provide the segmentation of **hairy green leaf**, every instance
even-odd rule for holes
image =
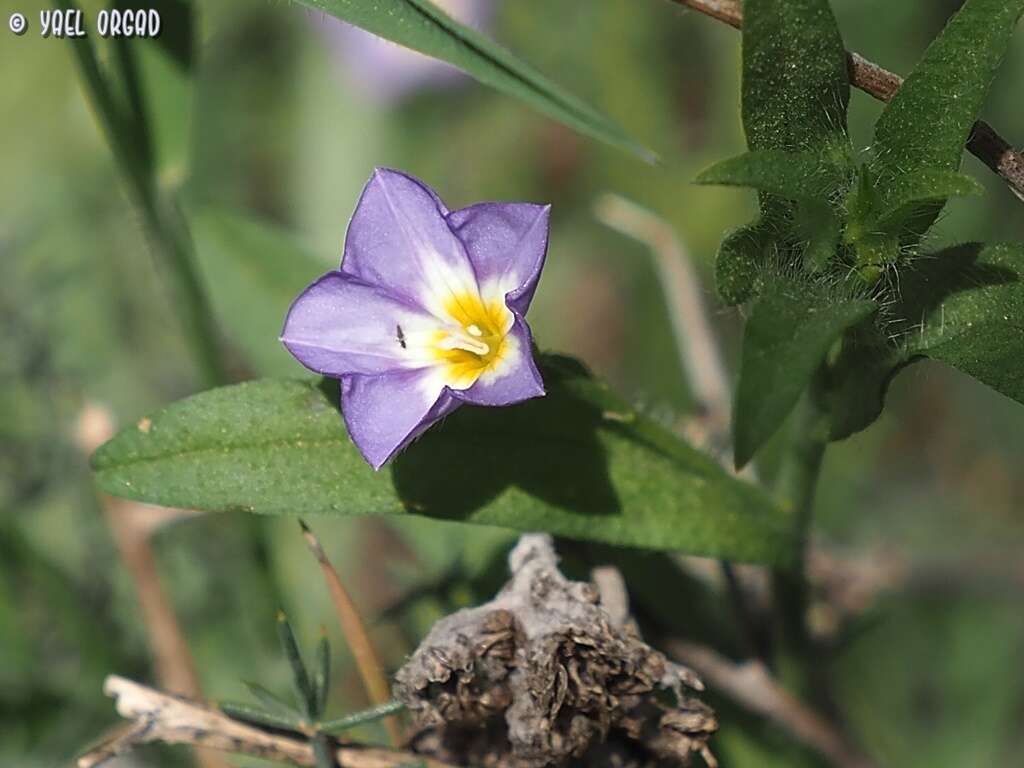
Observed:
[[[846,164],[838,165],[817,153],[791,153],[778,150],[765,150],[752,152],[720,162],[698,175],[695,183],[749,187],[796,203],[790,213],[793,242],[803,249],[806,268],[814,270],[824,267],[835,252],[840,234],[840,221],[830,202],[848,187],[852,177],[852,167]],[[726,267],[725,259],[733,257],[748,261],[754,269],[765,262],[763,235],[770,229],[766,225],[777,217],[761,217],[765,225],[735,232],[728,244],[724,242],[719,257],[719,263]]]
[[[314,382],[266,380],[213,390],[182,401],[123,432],[96,452],[93,461],[99,486],[110,493],[166,505],[215,511],[238,509],[270,514],[418,514],[438,518],[526,530],[545,530],[562,536],[628,546],[684,551],[739,560],[784,563],[794,554],[787,518],[762,491],[729,475],[716,463],[636,411],[566,358],[546,357],[541,362],[548,396],[505,408],[464,407],[433,428],[379,474],[369,468],[349,440],[338,412],[336,386],[328,393]]]
[[[731,306],[743,303],[752,297],[756,291],[758,276],[761,269],[771,258],[770,252],[773,248],[775,227],[770,221],[762,219],[754,223],[738,229],[727,235],[720,245],[715,262],[715,281],[718,294],[724,303]]]
[[[744,0],[742,116],[750,150],[814,151],[838,139],[845,144],[846,113],[850,92],[845,48],[828,0]]]
[[[328,268],[328,264],[316,258],[291,235],[250,218],[218,209],[202,209],[190,217],[198,264],[218,321],[245,356],[247,362],[261,375],[294,375],[296,367],[293,359],[278,341],[283,320],[291,303],[300,292]]]
[[[929,46],[922,59],[886,107],[876,124],[873,165],[886,186],[901,175],[914,175],[924,170],[956,171],[972,127],[1007,48],[1014,28],[1024,9],[1024,0],[967,0],[936,40]]]
[[[762,150],[751,152],[719,162],[698,175],[695,182],[699,184],[747,187],[767,192],[792,200],[809,200],[823,201],[845,186],[848,178],[846,169],[825,160],[820,153],[787,152],[780,150]]]
[[[628,151],[650,162],[657,158],[654,154],[630,138],[611,120],[543,75],[531,66],[473,29],[454,20],[429,0],[299,0],[304,5],[329,14],[381,37],[456,66],[482,83],[523,101],[536,109],[582,133]]]
[[[926,357],[947,363],[1018,402],[1024,403],[1024,244],[993,245],[969,244],[945,250],[921,260],[917,269],[902,278],[902,289],[905,300],[899,311],[906,320],[892,332],[900,333],[908,355]]]
[[[850,93],[845,48],[827,0],[745,0],[743,31],[742,116],[749,149],[753,152],[779,152],[816,154],[819,166],[831,163],[840,166],[849,164],[849,141],[846,135],[846,113]],[[716,266],[717,290],[727,303],[741,303],[756,292],[756,276],[779,250],[777,239],[790,227],[794,208],[785,198],[793,199],[792,169],[784,168],[785,178],[773,183],[784,187],[782,197],[775,195],[767,182],[759,183],[761,220],[731,235],[721,246]]]
[[[810,291],[789,286],[761,294],[745,327],[734,420],[735,463],[738,468],[744,466],[761,446],[776,432],[797,402],[833,345],[846,330],[877,311],[876,302],[861,299],[833,300]]]
[[[937,203],[941,205],[950,197],[980,194],[984,191],[983,186],[973,178],[957,172],[939,169],[924,169],[915,174],[900,176],[891,183],[881,201],[877,227],[888,232],[898,229],[905,222],[916,216],[924,205]]]

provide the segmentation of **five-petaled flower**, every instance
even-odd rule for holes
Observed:
[[[546,254],[550,206],[521,203],[480,203],[450,213],[437,195],[423,183],[398,171],[378,169],[367,183],[348,228],[340,270],[329,272],[306,289],[294,302],[285,321],[281,339],[290,352],[309,369],[341,380],[341,408],[349,433],[368,463],[377,469],[430,426],[465,403],[500,407],[545,394],[543,383],[532,357],[531,336],[524,317],[533,296]]]

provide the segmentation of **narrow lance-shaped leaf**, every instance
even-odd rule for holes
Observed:
[[[393,42],[454,65],[482,83],[519,99],[579,132],[631,152],[648,161],[656,160],[656,156],[630,138],[608,118],[559,86],[528,64],[473,29],[454,20],[429,0],[299,0],[304,5],[329,14]]]
[[[923,58],[889,103],[878,120],[875,130],[873,166],[882,178],[884,184],[901,175],[912,175],[927,169],[953,171],[957,169],[972,127],[1007,48],[1014,28],[1024,9],[1024,0],[967,0],[940,35],[928,48]]]
[[[747,187],[763,191],[792,200],[810,199],[816,201],[825,201],[835,192],[846,185],[847,177],[845,168],[829,163],[820,153],[798,152],[788,152],[780,150],[763,150],[751,152],[719,162],[698,175],[696,179],[697,184]]]
[[[734,427],[735,462],[738,468],[744,466],[761,446],[776,432],[808,386],[815,372],[823,362],[831,347],[847,329],[869,316],[878,308],[875,302],[861,299],[833,300],[789,286],[761,294],[745,327],[736,400]]]
[[[990,245],[968,244],[942,251],[920,261],[921,267],[903,277],[904,305],[898,309],[905,318],[903,326],[894,330],[901,331],[908,356],[922,356],[941,361],[956,368],[1020,403],[1024,403],[1024,244]]]
[[[785,516],[761,490],[732,477],[713,461],[640,414],[570,360],[546,356],[540,363],[548,395],[509,408],[463,408],[424,435],[379,474],[368,467],[350,440],[337,413],[337,389],[328,394],[314,382],[268,380],[218,389],[182,401],[114,438],[93,456],[98,483],[108,492],[172,506],[217,510],[241,509],[270,514],[419,514],[440,518],[526,530],[544,530],[567,537],[630,546],[683,551],[739,560],[786,563],[795,551]]]
[[[284,613],[279,613],[277,624],[278,635],[281,647],[291,669],[296,696],[303,714],[309,719],[315,719],[316,699],[315,692],[292,629]]]

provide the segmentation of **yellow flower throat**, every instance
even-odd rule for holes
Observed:
[[[508,350],[510,339],[506,336],[513,322],[512,314],[501,300],[485,302],[481,297],[470,293],[451,294],[444,306],[445,313],[452,319],[452,326],[436,333],[433,345],[434,357],[444,365],[448,385],[455,389],[465,389],[471,386],[481,375],[496,368],[502,360]]]

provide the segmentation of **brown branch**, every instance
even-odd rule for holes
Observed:
[[[704,681],[709,691],[721,693],[743,707],[768,719],[787,731],[799,742],[815,750],[837,768],[875,768],[875,763],[858,748],[850,742],[840,729],[797,699],[777,683],[762,663],[755,661],[735,663],[707,647],[675,640],[668,644],[667,650],[680,661],[694,670]]]
[[[302,766],[314,766],[316,762],[310,742],[300,734],[271,731],[233,719],[216,709],[185,698],[165,693],[112,674],[105,681],[104,692],[115,699],[118,713],[133,722],[128,728],[80,757],[77,762],[78,768],[92,768],[138,745],[155,742],[182,744],[247,755]],[[336,747],[335,758],[339,768],[393,768],[415,764],[428,768],[453,768],[445,763],[410,752],[347,743]]]
[[[159,578],[156,556],[149,538],[162,524],[196,513],[189,511],[164,508],[97,494],[121,560],[133,583],[152,655],[156,676],[162,686],[181,694],[197,698],[201,697],[201,689],[193,658],[171,602]],[[104,406],[89,403],[81,410],[76,425],[76,441],[83,453],[89,455],[116,432],[113,414]],[[225,768],[225,762],[216,755],[198,749],[196,756],[201,768]]]
[[[382,705],[391,699],[390,687],[377,654],[365,626],[353,601],[335,569],[326,555],[318,539],[304,522],[300,521],[303,537],[322,570],[343,632],[351,650],[368,696],[373,705]],[[396,717],[388,717],[383,721],[394,747],[401,743],[401,734]]]
[[[985,121],[977,121],[974,126],[967,144],[967,149],[1004,180],[1011,190],[1020,200],[1024,201],[1024,153],[1016,150]],[[851,83],[860,90],[882,101],[889,101],[903,83],[903,78],[865,59],[855,52],[848,52],[848,61]],[[742,7],[739,0],[671,0],[676,3],[716,19],[738,29],[742,26]]]

